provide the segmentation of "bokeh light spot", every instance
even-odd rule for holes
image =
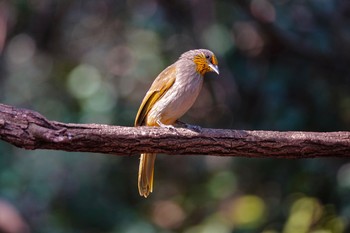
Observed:
[[[233,40],[228,30],[224,27],[220,25],[216,24],[212,25],[204,32],[203,37],[204,42],[207,47],[212,50],[218,55],[222,55],[226,52],[231,48],[233,47]]]
[[[329,229],[329,232],[336,233],[340,233],[344,232],[345,228],[344,220],[342,218],[336,217],[334,217],[327,221],[327,223],[325,225],[326,228]]]
[[[235,177],[231,172],[227,171],[223,171],[218,173],[213,176],[209,182],[208,187],[210,193],[213,197],[218,198],[222,198],[226,197],[232,193],[233,193],[236,188],[236,182]]]
[[[180,226],[180,225],[183,221],[185,217],[185,213],[181,207],[176,203],[172,201],[159,201],[155,203],[155,204],[152,215],[153,217],[153,221],[159,226],[166,229],[172,229]]]
[[[294,233],[299,232],[297,233],[309,232],[310,226],[321,218],[322,214],[322,208],[317,199],[306,197],[301,197],[294,202],[291,208],[289,217],[283,231],[285,233]]]
[[[99,72],[95,67],[85,64],[81,64],[71,71],[68,78],[68,88],[71,94],[78,98],[86,98],[94,94],[99,88],[101,84],[101,76]]]
[[[338,171],[337,178],[339,186],[343,187],[344,188],[350,188],[350,163],[348,163],[343,165],[342,165]]]
[[[33,39],[29,36],[26,34],[20,34],[16,36],[10,41],[10,42],[8,46],[8,51],[7,49],[9,60],[12,62],[18,64],[26,62],[32,58],[35,53],[36,49],[35,43]]]
[[[263,48],[264,44],[264,42],[261,36],[258,32],[254,25],[248,22],[236,22],[234,26],[236,42],[237,47],[241,50],[245,52],[248,56],[256,56],[260,54]]]
[[[275,9],[274,7],[269,1],[265,0],[253,0],[251,3],[250,8],[253,15],[261,21],[270,23],[274,21],[275,21],[276,15]]]
[[[197,225],[186,230],[184,233],[213,233],[211,232],[220,233],[231,233],[232,231],[231,226],[228,225],[226,220],[221,216],[218,214],[214,214],[212,215],[205,219],[206,220],[199,225]]]
[[[231,208],[230,219],[231,217],[232,222],[241,227],[253,227],[261,221],[264,216],[265,211],[266,207],[264,202],[260,197],[252,195],[247,195],[238,198],[232,203]]]
[[[114,108],[116,101],[116,97],[111,86],[105,85],[101,85],[101,88],[100,88],[89,98],[85,101],[84,107],[87,112],[91,111],[100,112],[106,112],[111,110]]]
[[[128,35],[128,43],[131,49],[134,56],[135,62],[134,66],[129,75],[137,79],[142,80],[148,83],[151,81],[144,78],[150,77],[153,80],[160,71],[165,68],[164,62],[160,54],[160,42],[159,38],[157,34],[150,30],[132,30]]]

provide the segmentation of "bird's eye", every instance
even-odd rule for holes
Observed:
[[[206,59],[209,59],[211,57],[208,55],[206,55]]]

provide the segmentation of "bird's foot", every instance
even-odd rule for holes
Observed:
[[[172,125],[168,125],[164,124],[159,120],[156,121],[156,122],[160,127],[165,128],[171,131],[176,131],[176,128]]]
[[[195,125],[187,124],[186,128],[187,128],[194,131],[199,133],[200,132],[202,131],[202,127],[197,125]]]
[[[177,124],[182,127],[192,130],[196,132],[200,132],[202,131],[202,127],[195,125],[188,124],[184,122],[180,121],[176,121],[176,125]]]

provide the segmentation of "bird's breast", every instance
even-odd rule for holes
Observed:
[[[164,124],[172,124],[178,119],[185,114],[194,103],[199,94],[202,87],[203,81],[203,77],[196,73],[192,73],[192,75],[187,75],[182,73],[178,73],[176,79],[174,83],[169,89],[154,105],[150,111],[147,118],[147,122],[154,122],[160,120]]]

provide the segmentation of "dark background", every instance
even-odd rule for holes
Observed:
[[[219,58],[220,76],[206,75],[204,87],[196,103],[182,120],[202,127],[265,130],[341,131],[350,129],[350,2],[346,0],[221,0],[217,1],[115,0],[84,1],[80,0],[14,0],[0,2],[0,103],[37,110],[51,120],[75,123],[97,123],[132,126],[139,105],[150,84],[160,71],[173,62],[185,51],[196,48],[210,48]],[[58,151],[26,151],[0,141],[0,231],[9,233],[32,232],[74,233],[79,232],[95,233],[180,232],[191,233],[262,232],[266,233],[291,232],[337,233],[349,231],[350,209],[350,164],[347,159],[305,159],[297,160],[275,159],[227,158],[204,156],[171,156],[159,155],[156,163],[154,192],[147,200],[138,196],[137,185],[138,155],[128,157],[83,153],[70,153]]]

